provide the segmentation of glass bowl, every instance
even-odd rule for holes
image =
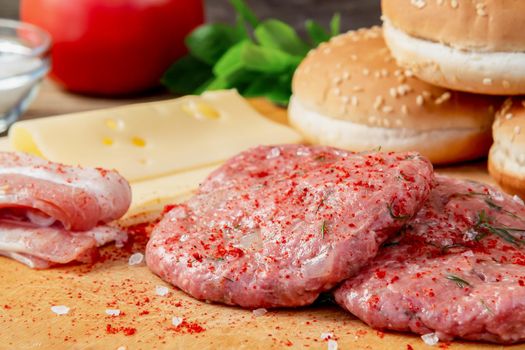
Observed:
[[[17,21],[5,19],[0,19],[0,133],[6,131],[19,117],[27,108],[36,95],[40,82],[50,69],[50,52],[51,38],[48,33],[33,25]]]

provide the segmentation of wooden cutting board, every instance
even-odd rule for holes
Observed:
[[[133,243],[121,249],[109,247],[103,249],[101,261],[92,266],[71,266],[42,271],[35,271],[13,261],[0,257],[0,349],[133,349],[267,349],[296,348],[327,349],[327,341],[320,338],[322,333],[332,333],[340,349],[425,349],[438,348],[426,346],[418,336],[375,331],[347,313],[335,307],[318,306],[306,308],[270,311],[264,315],[256,317],[252,311],[201,302],[193,299],[166,284],[148,270],[144,263],[133,266],[128,265],[128,257],[134,252],[144,252],[145,240],[141,235],[136,235]],[[455,167],[438,169],[439,172],[459,177],[491,182],[483,161]],[[286,112],[260,100],[253,102],[255,107],[276,121],[285,122]],[[503,346],[463,342],[441,343],[439,349],[503,349]],[[51,306],[64,305],[70,308],[69,314],[59,316],[51,311]],[[169,286],[169,295],[164,296],[156,295],[156,286]],[[106,309],[119,309],[121,315],[111,316],[106,314]],[[172,325],[172,317],[182,318],[182,324],[176,327]],[[525,345],[515,345],[507,349],[525,349]]]

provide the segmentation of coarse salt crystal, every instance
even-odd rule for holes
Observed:
[[[252,311],[252,312],[255,317],[259,317],[265,315],[267,312],[268,311],[264,308],[259,308]]]
[[[522,205],[524,205],[524,203],[522,199],[517,195],[514,195],[513,198],[514,201]]]
[[[323,340],[327,340],[333,337],[333,334],[329,332],[323,332],[322,334],[321,332],[320,338]]]
[[[132,266],[135,265],[141,264],[142,263],[144,259],[144,255],[141,253],[134,253],[129,257],[128,264]]]
[[[338,349],[338,345],[337,341],[330,339],[329,341],[328,339],[327,349],[330,350],[336,350]]]
[[[155,289],[156,294],[160,296],[166,296],[169,292],[169,288],[165,286],[156,286]]]
[[[489,189],[489,193],[490,197],[496,201],[500,202],[504,200],[504,197],[502,193],[498,191],[496,191]]]
[[[183,323],[183,318],[179,317],[176,317],[176,316],[172,318],[172,325],[176,327],[177,327]]]
[[[472,241],[478,236],[478,232],[475,230],[471,228],[467,230],[464,235],[464,240],[468,241]]]
[[[70,309],[70,308],[64,305],[60,305],[56,306],[52,306],[51,309],[52,312],[58,315],[65,315],[69,313]]]
[[[120,314],[120,310],[118,309],[106,309],[105,312],[107,315],[112,316],[119,316]]]
[[[266,158],[269,159],[279,157],[281,154],[281,152],[279,148],[277,147],[273,147],[275,148],[272,148]]]
[[[425,344],[432,346],[436,345],[439,341],[439,339],[436,333],[427,333],[429,334],[422,335],[421,338]]]

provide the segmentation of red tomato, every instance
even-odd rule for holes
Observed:
[[[71,91],[93,94],[108,95],[127,94],[141,91],[158,85],[160,77],[173,61],[185,54],[184,38],[190,31],[203,22],[203,7],[202,0],[21,0],[21,19],[46,29],[52,35],[54,42],[52,50],[52,77]]]

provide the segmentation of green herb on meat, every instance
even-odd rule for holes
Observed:
[[[486,311],[492,315],[494,315],[494,314],[493,310],[489,307],[483,299],[480,300],[482,306],[483,306]]]
[[[510,232],[525,232],[525,229],[507,227],[505,226],[495,226],[490,222],[494,222],[493,218],[489,217],[483,209],[478,215],[477,221],[474,227],[476,230],[484,232],[493,234],[510,243],[516,246],[520,246],[521,244],[525,243],[522,239],[517,238]],[[475,238],[478,241],[487,235],[482,234]]]
[[[461,288],[470,287],[471,285],[470,283],[463,279],[455,275],[447,275],[445,278],[449,280],[454,282],[457,286]]]
[[[484,197],[485,202],[491,209],[505,213],[510,216],[525,221],[525,220],[524,220],[514,213],[505,209],[501,206],[495,203],[490,194],[481,192],[469,192],[465,193],[457,193],[451,196],[452,197],[464,197],[464,196],[468,197],[479,196]]]
[[[406,219],[410,217],[410,215],[403,215],[395,214],[393,210],[393,208],[391,204],[387,204],[387,208],[390,215],[393,219],[398,220],[402,220]]]
[[[327,228],[326,225],[327,227],[327,222],[325,221],[323,221],[321,227],[320,231],[322,239],[324,239]]]
[[[326,30],[319,24],[311,20],[306,21],[305,25],[309,40],[303,40],[292,27],[281,21],[274,19],[259,20],[243,0],[229,0],[237,16],[236,25],[214,23],[201,25],[190,33],[184,40],[189,53],[174,63],[166,72],[160,81],[173,92],[180,94],[199,94],[207,90],[235,88],[246,97],[265,97],[275,103],[286,106],[291,95],[291,82],[293,74],[299,64],[310,50],[340,33],[340,14],[335,14],[330,23],[330,30]]]

